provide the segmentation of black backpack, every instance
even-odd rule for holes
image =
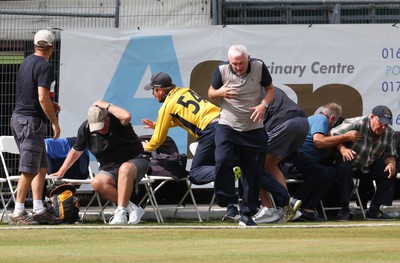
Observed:
[[[72,224],[79,221],[79,199],[75,196],[76,192],[76,187],[73,185],[68,183],[60,182],[61,183],[56,183],[50,186],[47,191],[48,191],[47,198],[45,202],[46,211],[61,219],[63,223]]]

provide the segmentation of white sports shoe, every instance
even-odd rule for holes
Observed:
[[[126,210],[125,210],[121,208],[117,208],[114,213],[114,216],[110,218],[110,220],[109,224],[127,224],[128,222],[127,217]]]
[[[280,218],[278,221],[280,223],[286,222],[285,219],[285,212],[284,208],[278,208],[277,212]],[[299,218],[302,214],[299,210],[297,210],[293,218],[293,219],[290,220],[293,221]]]
[[[278,221],[280,218],[277,209],[273,208],[270,208],[264,207],[260,209],[252,218],[255,223],[270,223]]]
[[[284,207],[285,214],[283,220],[283,222],[287,222],[292,221],[296,214],[302,204],[302,201],[292,197],[291,198],[290,196],[288,205]]]
[[[134,206],[128,207],[129,215],[129,219],[128,224],[138,224],[141,220],[142,217],[145,213],[144,209],[141,207],[137,207],[135,204]]]
[[[295,215],[291,221],[294,221],[299,218],[302,214],[298,209],[295,214]]]

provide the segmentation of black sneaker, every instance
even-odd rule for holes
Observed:
[[[348,221],[350,220],[352,216],[349,210],[341,209],[338,214],[337,216],[337,220],[340,221]]]
[[[24,211],[20,214],[15,216],[14,214],[11,214],[10,219],[10,224],[23,225],[38,225],[38,222],[34,221],[28,214],[26,211]]]
[[[243,215],[241,215],[239,221],[239,226],[245,227],[250,226],[257,226],[257,225],[253,220],[251,216]]]
[[[386,214],[380,210],[379,210],[376,212],[372,213],[368,210],[366,214],[366,220],[395,220],[395,219],[387,214]]]
[[[32,217],[34,221],[38,222],[38,224],[56,225],[61,223],[62,222],[60,218],[58,218],[44,210],[43,212],[36,214],[37,213],[32,213]]]
[[[240,216],[239,217],[239,212],[236,206],[234,205],[228,205],[227,208],[227,212],[223,218],[222,217],[222,221],[231,221],[236,222],[238,221]]]
[[[303,210],[305,209],[300,209],[301,215],[297,220],[300,221],[305,221],[318,222],[322,222],[326,221],[325,219],[318,216],[316,212],[307,212]]]

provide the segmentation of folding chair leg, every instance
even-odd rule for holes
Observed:
[[[95,198],[95,195],[97,194],[94,194],[87,205],[83,213],[82,212],[81,220],[83,223],[84,219],[84,218],[88,209],[91,205]]]
[[[188,189],[183,196],[177,205],[175,209],[173,217],[175,218],[177,213],[178,208],[183,204],[183,202],[186,198],[189,193],[189,189]]]
[[[153,189],[152,188],[148,183],[144,184],[146,189],[146,193],[148,193],[148,199],[153,208],[154,214],[155,212],[156,218],[158,223],[162,222],[162,223],[164,222],[156,199],[154,193]]]
[[[362,214],[364,219],[366,219],[366,215],[364,210],[363,205],[361,201],[361,199],[357,188],[355,191],[355,192],[357,199],[359,203]]]
[[[100,211],[99,214],[99,219],[101,215],[102,216],[103,222],[106,223],[107,223],[104,213],[105,206],[106,205],[102,206],[100,197],[98,193],[96,191],[89,202],[86,207],[81,217],[81,221],[83,222],[85,216],[89,208],[96,198],[99,206]]]
[[[6,215],[6,222],[9,222],[8,212],[7,210],[7,206],[6,206],[4,198],[1,187],[0,190],[0,196],[3,207],[3,209],[0,220],[2,223],[4,215]]]
[[[203,222],[203,221],[200,214],[198,210],[197,204],[194,197],[193,193],[191,189],[191,183],[188,178],[185,181],[187,186],[187,190],[186,192],[178,204],[176,208],[174,213],[174,217],[176,217],[177,211],[179,207],[179,205],[180,207],[187,196],[189,194],[190,194],[192,201],[198,217],[199,221],[199,222]]]
[[[139,205],[142,205],[146,200],[146,204],[145,202],[146,206],[150,200],[149,201],[149,196],[147,191],[139,203]],[[153,194],[154,194],[154,198],[155,198],[155,194],[164,184],[168,182],[169,181],[162,181],[157,187],[152,190]]]
[[[357,178],[353,179],[354,184],[353,185],[352,195],[354,195],[355,193],[358,202],[364,219],[366,218],[366,217],[363,205],[361,201],[361,199],[358,191],[360,179],[355,179]]]
[[[320,200],[320,204],[323,215],[326,220],[328,219],[326,214],[324,205],[322,200]]]
[[[214,192],[208,208],[208,216],[207,221],[211,221],[210,220],[211,209],[212,207],[216,197]]]

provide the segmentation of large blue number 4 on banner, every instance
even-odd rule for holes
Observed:
[[[182,86],[182,80],[180,74],[179,66],[175,50],[171,36],[142,36],[138,37],[132,37],[129,41],[117,67],[114,75],[104,96],[104,100],[109,101],[126,109],[132,114],[132,125],[141,125],[141,119],[146,117],[156,121],[158,109],[162,106],[153,98],[135,98],[138,89],[144,89],[139,83],[146,83],[150,81],[150,77],[143,82],[142,80],[147,68],[150,68],[151,74],[161,71],[168,73],[171,77],[177,86]],[[180,151],[183,152],[186,150],[187,133],[181,129],[172,129],[169,134],[176,142]]]

